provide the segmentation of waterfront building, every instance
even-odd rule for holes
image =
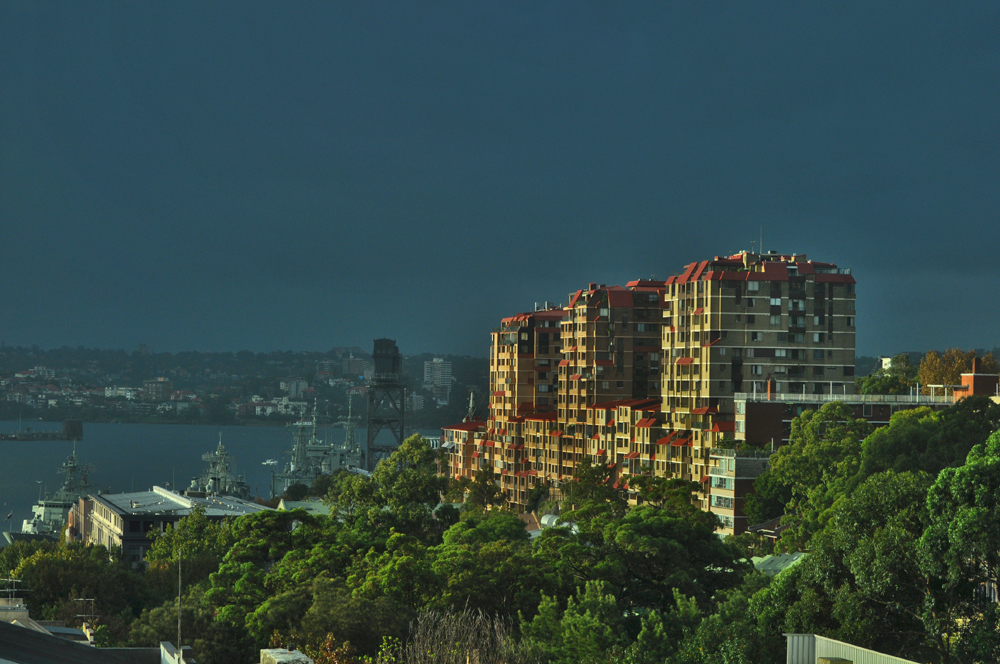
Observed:
[[[191,514],[196,507],[204,507],[207,519],[214,520],[237,517],[270,509],[259,504],[228,496],[214,496],[200,497],[186,496],[155,485],[150,491],[113,494],[90,494],[89,499],[81,499],[75,510],[68,539],[78,539],[87,544],[99,544],[111,549],[120,549],[126,560],[135,566],[142,562],[152,543],[148,536],[149,531],[164,532],[167,525]],[[73,527],[87,523],[80,531]]]

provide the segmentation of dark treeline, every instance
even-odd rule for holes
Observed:
[[[776,664],[785,660],[783,632],[817,633],[914,660],[932,662],[994,662],[1000,659],[1000,612],[990,596],[1000,564],[1000,433],[1000,407],[983,398],[970,398],[945,411],[916,410],[897,413],[890,426],[872,433],[842,405],[834,402],[795,420],[791,443],[777,452],[752,507],[762,516],[783,515],[788,528],[777,548],[809,551],[805,560],[772,578],[755,571],[747,559],[764,547],[747,534],[724,541],[715,535],[716,517],[693,506],[694,483],[635,476],[643,504],[629,507],[621,493],[605,483],[608,469],[585,465],[577,482],[568,483],[560,514],[563,523],[530,542],[522,521],[504,508],[488,471],[463,487],[436,475],[436,454],[421,437],[412,437],[368,478],[343,472],[316,486],[328,496],[330,516],[311,516],[304,512],[266,512],[215,525],[197,513],[154,541],[145,572],[132,572],[102,548],[22,543],[0,552],[0,565],[25,581],[33,616],[65,619],[78,612],[73,597],[95,597],[103,642],[148,645],[175,638],[177,557],[183,550],[183,613],[185,641],[194,645],[200,662],[252,662],[256,648],[292,642],[322,663],[463,661],[470,651],[497,653],[496,662],[612,662],[635,664]],[[455,499],[466,496],[460,510],[440,497]]]

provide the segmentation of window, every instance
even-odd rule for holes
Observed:
[[[727,351],[726,347],[721,347],[718,352],[720,356],[725,356]]]
[[[824,374],[824,367],[822,366],[814,366],[813,369],[813,375],[816,376],[823,376]]]
[[[599,308],[598,316],[609,316],[610,312],[609,308]]]
[[[850,312],[855,310],[855,300],[848,300],[847,303],[847,308]]]
[[[847,317],[846,319],[846,323],[848,327],[854,327],[855,325],[855,317]]]
[[[762,340],[762,333],[760,332],[751,332],[751,341],[756,342],[758,342]]]
[[[780,297],[774,298],[776,297],[772,297],[771,299],[770,297],[770,306],[781,306],[781,299]]]
[[[825,337],[826,336],[822,333],[813,333],[813,342],[816,343],[820,343],[824,341]]]
[[[789,341],[796,343],[804,343],[805,336],[804,333],[796,333],[794,334],[789,334]]]
[[[639,332],[643,332],[648,331],[648,327],[647,324],[639,323],[637,323],[635,329]]]
[[[751,375],[762,375],[763,373],[762,369],[763,369],[762,365],[751,365]]]
[[[780,349],[775,349],[775,357],[787,357],[787,349],[782,349],[778,348]]]
[[[747,291],[760,291],[760,282],[755,281],[747,282]]]
[[[623,388],[624,386],[624,381],[617,381],[616,383],[616,387],[619,388]]]
[[[822,317],[817,315],[813,317],[814,323],[812,323],[816,326],[820,326],[823,322]]]
[[[754,308],[755,306],[755,299],[753,298],[749,298],[748,297],[746,306],[749,308]]]
[[[604,390],[610,389],[610,381],[602,381],[601,386]]]
[[[737,433],[745,433],[745,420],[736,420],[735,425],[735,429]]]
[[[769,321],[770,325],[774,326],[782,324],[781,323],[781,316],[779,315],[772,315],[769,317]]]
[[[823,350],[821,349],[814,349],[813,352],[813,359],[824,359],[825,354]]]
[[[528,333],[526,332],[521,332],[520,335],[520,339],[523,340],[527,340],[528,338]]]

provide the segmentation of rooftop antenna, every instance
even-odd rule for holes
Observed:
[[[763,248],[763,227],[761,224],[760,229],[760,245],[759,243],[760,253],[763,254],[764,253]]]

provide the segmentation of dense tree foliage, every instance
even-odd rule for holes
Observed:
[[[268,511],[216,524],[197,511],[154,539],[145,572],[135,572],[104,548],[22,542],[0,552],[0,564],[31,586],[31,609],[43,617],[69,617],[78,596],[96,597],[104,644],[151,645],[176,638],[176,566],[181,555],[186,573],[180,601],[186,643],[208,664],[252,661],[256,648],[294,642],[321,663],[404,662],[461,662],[469,652],[481,652],[481,661],[646,664],[777,664],[784,660],[784,632],[818,633],[921,662],[995,662],[1000,656],[1000,614],[994,601],[1000,568],[1000,437],[1000,405],[971,397],[944,411],[916,410],[897,413],[888,427],[872,432],[842,404],[832,403],[795,419],[791,443],[775,453],[771,467],[757,482],[757,510],[784,514],[788,527],[779,548],[809,551],[803,561],[772,578],[755,571],[744,556],[757,545],[744,537],[724,541],[716,536],[717,517],[697,508],[697,483],[640,476],[628,479],[641,504],[629,506],[624,493],[609,482],[606,466],[583,463],[576,481],[564,484],[559,522],[531,542],[521,519],[498,503],[488,472],[459,489],[436,474],[434,451],[418,436],[409,439],[369,476],[341,473],[324,482],[330,515]],[[460,511],[440,502],[445,494],[471,496]]]
[[[904,353],[892,357],[890,366],[884,369],[880,367],[876,368],[870,375],[855,378],[855,386],[857,394],[877,394],[898,395],[911,393],[916,384],[918,368],[912,364],[908,354]]]

